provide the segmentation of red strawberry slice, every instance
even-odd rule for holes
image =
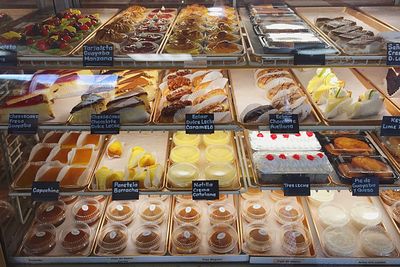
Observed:
[[[270,135],[271,139],[275,140],[276,138],[277,140],[277,135],[276,134],[272,134]]]
[[[307,136],[311,137],[315,134],[313,132],[309,131],[306,132]]]
[[[292,157],[296,160],[300,160],[300,155],[298,154],[294,154]]]
[[[266,159],[270,161],[274,160],[274,156],[271,154],[269,154],[265,156]]]
[[[295,136],[300,137],[301,135],[301,133],[296,133]]]
[[[315,157],[311,155],[308,155],[306,156],[308,160],[312,160],[311,161],[315,159]]]
[[[324,156],[324,154],[322,153],[317,153],[317,155],[319,158],[323,158]]]
[[[280,154],[279,157],[281,159],[287,159],[287,158],[284,154]]]
[[[285,138],[289,138],[289,134],[283,134],[284,139]]]
[[[264,136],[261,132],[257,134],[257,137],[261,137],[260,138],[264,137]]]

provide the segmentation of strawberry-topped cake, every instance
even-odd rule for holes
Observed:
[[[249,136],[252,149],[258,151],[262,150],[265,151],[305,151],[320,150],[321,146],[314,133],[309,131],[302,131],[296,134],[272,134],[268,131],[249,131]]]

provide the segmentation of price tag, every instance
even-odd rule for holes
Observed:
[[[1,44],[0,47],[0,66],[16,67],[17,65],[17,46],[13,44]]]
[[[214,125],[214,114],[186,114],[185,126],[186,134],[210,134],[214,133],[215,126]]]
[[[310,177],[304,176],[287,176],[283,178],[284,192],[284,196],[310,196]]]
[[[383,136],[400,136],[400,116],[383,116],[381,124],[381,128],[380,135]]]
[[[354,178],[352,184],[352,195],[355,196],[379,196],[379,178],[377,177],[365,177],[361,178]]]
[[[83,48],[83,66],[86,67],[105,67],[103,66],[111,67],[113,66],[114,56],[114,45],[105,44],[103,45],[84,45]]]
[[[269,117],[269,122],[270,132],[278,134],[279,133],[299,133],[299,128],[298,115],[296,114],[270,114]]]
[[[92,114],[91,117],[91,133],[94,134],[119,134],[120,128],[120,115],[118,114]]]
[[[38,121],[39,117],[38,114],[9,114],[8,134],[36,134],[38,129]]]
[[[33,182],[31,192],[31,199],[34,201],[55,201],[59,199],[59,193],[60,189],[59,182]]]
[[[139,199],[139,183],[136,181],[115,181],[113,182],[112,193],[112,200],[135,200]]]
[[[195,57],[190,60],[184,61],[184,68],[207,68],[207,58],[205,57]]]
[[[386,64],[389,66],[400,66],[400,43],[387,43],[387,57]]]
[[[219,199],[219,184],[218,180],[206,180],[202,181],[196,180],[198,181],[192,181],[192,199],[195,200],[214,200]]]
[[[318,54],[312,55],[314,54],[300,54],[296,53],[295,55],[294,53],[294,65],[316,65],[318,66],[325,65],[325,55],[323,54],[318,55]]]

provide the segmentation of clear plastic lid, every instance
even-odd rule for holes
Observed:
[[[336,155],[341,155],[345,154],[350,155],[356,155],[360,154],[367,155],[373,154],[375,150],[370,144],[370,143],[365,136],[358,135],[344,136],[334,136],[328,135],[324,136],[324,140],[327,144],[325,146],[326,151],[331,154]]]
[[[192,195],[190,194],[186,194],[188,195],[177,195],[175,196],[176,200],[176,201],[180,203],[181,202],[192,201]]]
[[[121,252],[125,249],[128,239],[128,231],[127,227],[123,224],[119,223],[111,223],[103,227],[98,237],[98,245],[102,253],[109,254],[117,254]]]
[[[206,158],[208,162],[215,162],[230,163],[234,161],[234,152],[231,146],[227,145],[209,145],[211,146],[207,146],[205,153]]]
[[[244,201],[243,206],[242,216],[244,217],[247,222],[261,221],[265,221],[267,218],[269,214],[270,210],[265,201],[261,201],[260,199],[249,199]]]
[[[211,205],[218,202],[225,202],[228,198],[229,197],[225,194],[221,194],[220,192],[219,197],[220,198],[213,200],[207,201],[207,204],[210,205]]]
[[[400,201],[398,201],[394,203],[391,208],[391,215],[394,220],[400,225]]]
[[[322,233],[322,244],[325,250],[325,252],[331,256],[346,257],[352,256],[357,247],[357,240],[355,235],[348,227],[344,227],[328,226]]]
[[[283,224],[297,222],[301,221],[304,217],[304,213],[302,207],[298,204],[296,200],[287,199],[283,199],[275,203],[274,207],[274,211],[275,219],[281,224]]]
[[[316,206],[318,206],[324,203],[327,203],[332,202],[335,196],[335,192],[331,190],[331,191],[324,190],[320,190],[316,191],[317,190],[311,190],[310,196],[307,198],[311,201],[310,202]]]
[[[41,223],[47,223],[52,224],[57,227],[58,226],[62,224],[65,220],[65,205],[63,201],[59,200],[59,201],[44,202],[40,205],[36,211],[36,220]]]
[[[208,206],[208,213],[210,221],[211,224],[224,223],[230,224],[232,225],[235,221],[237,217],[237,213],[235,208],[232,204],[228,203],[221,202],[217,202]]]
[[[365,228],[363,227],[368,226],[373,226],[377,225],[381,222],[382,218],[381,212],[380,212],[379,208],[378,208],[371,203],[363,201],[358,201],[353,204],[353,205],[350,211],[350,215],[353,225],[359,229]]]
[[[76,222],[69,225],[62,230],[60,236],[59,240],[61,244],[65,251],[72,254],[80,254],[89,246],[91,233],[91,229],[86,223],[80,222]]]
[[[228,253],[234,249],[237,244],[238,240],[238,235],[236,231],[233,227],[229,225],[224,223],[222,223],[213,225],[208,231],[207,234],[207,240],[210,250],[215,253],[222,254]]]
[[[147,254],[155,251],[159,248],[161,241],[161,230],[159,226],[155,224],[151,223],[149,224],[145,224],[141,226],[133,233],[132,238],[138,252],[140,253]]]
[[[196,202],[192,201],[188,201],[186,202],[182,202],[175,206],[174,213],[174,220],[179,224],[189,223],[195,225],[199,224],[201,217],[201,209],[199,205]]]
[[[201,242],[202,235],[198,227],[194,225],[190,224],[184,224],[173,230],[172,236],[172,241],[173,247],[178,254],[194,254],[198,252]]]
[[[164,202],[158,199],[148,199],[147,201],[143,202],[139,208],[139,214],[142,219],[148,222],[151,222],[156,224],[160,224],[164,221],[166,208]]]
[[[379,155],[375,155],[371,156],[339,156],[337,159],[338,168],[340,172],[345,178],[349,178],[360,177],[364,175],[372,175],[377,176],[381,179],[391,179],[396,177],[392,169],[387,162],[385,158]]]
[[[8,222],[11,218],[15,216],[15,211],[13,207],[10,203],[6,201],[0,200],[0,225],[3,225]]]
[[[270,193],[270,197],[274,202],[279,201],[285,198],[284,193],[284,191],[282,190],[274,190]]]
[[[185,162],[195,164],[200,160],[200,151],[197,147],[193,146],[183,145],[178,145],[180,146],[176,146],[171,150],[170,154],[170,158],[173,163],[178,163]]]
[[[205,145],[209,146],[210,145],[225,145],[230,143],[230,139],[231,135],[230,132],[224,131],[216,131],[212,134],[203,135],[203,140],[205,144]]]
[[[249,187],[247,191],[247,192],[241,194],[241,195],[243,199],[250,199],[255,198],[257,199],[263,196],[263,191],[261,189],[254,187]]]
[[[192,185],[192,181],[198,179],[199,177],[199,170],[194,164],[183,162],[179,163],[176,163],[172,165],[169,169],[167,174],[168,180],[171,184],[177,187],[189,187]]]
[[[28,255],[32,255],[37,256],[44,255],[48,253],[53,250],[56,244],[56,228],[51,224],[37,224],[32,227],[25,236],[23,243],[24,252]]]
[[[176,146],[181,145],[187,145],[194,146],[198,146],[201,140],[201,139],[200,135],[192,134],[186,134],[186,133],[182,131],[177,131],[173,136],[173,141]]]
[[[383,227],[378,225],[379,226],[368,226],[362,229],[359,236],[361,242],[363,252],[370,257],[381,257],[390,256],[394,253],[396,248],[391,238],[387,232]]]
[[[270,251],[274,242],[275,242],[276,236],[275,231],[272,231],[270,225],[263,223],[259,222],[255,222],[250,224],[245,227],[245,243],[248,249],[253,252],[260,253],[264,253]]]
[[[43,139],[42,143],[52,143],[57,144],[64,133],[65,132],[59,132],[51,131],[47,133]]]
[[[64,202],[67,205],[71,204],[77,200],[78,196],[74,195],[76,196],[69,195],[71,196],[60,196],[60,200]]]
[[[289,255],[299,255],[303,254],[308,251],[309,247],[311,243],[311,238],[308,230],[300,223],[290,223],[282,225],[281,229],[281,233],[282,247],[283,251]]]
[[[117,222],[121,223],[125,225],[128,225],[133,221],[134,217],[134,213],[135,209],[134,204],[132,201],[113,201],[107,206],[106,215],[106,219],[112,222]]]
[[[392,206],[395,202],[400,201],[400,191],[398,190],[385,190],[381,192],[380,195],[381,198],[387,205]]]
[[[319,221],[323,227],[333,226],[334,227],[338,227],[345,226],[350,220],[350,219],[345,209],[338,205],[334,203],[326,203],[324,204],[323,204],[319,207],[317,212]]]
[[[73,215],[75,220],[78,221],[86,223],[90,226],[96,223],[100,217],[100,204],[96,199],[92,198],[88,198],[86,199],[82,199],[75,203],[72,210]]]
[[[204,173],[207,180],[218,180],[219,182],[219,186],[222,187],[227,187],[231,186],[234,182],[237,176],[237,174],[236,169],[234,165],[229,163],[220,163],[216,162],[218,163],[211,163],[205,168]]]

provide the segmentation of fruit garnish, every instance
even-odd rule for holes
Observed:
[[[295,136],[300,137],[302,135],[300,133],[296,133]]]
[[[265,136],[261,133],[259,133],[258,132],[257,137],[263,137]]]
[[[274,156],[271,154],[269,154],[265,156],[266,159],[270,161],[274,160]]]
[[[1,36],[7,39],[12,39],[14,38],[21,39],[22,35],[21,34],[14,31],[11,31],[1,34]]]
[[[313,132],[309,131],[306,132],[307,136],[311,137],[315,134]]]
[[[270,138],[271,136],[271,139],[275,140],[277,137],[277,135],[275,134],[271,134]]]
[[[306,156],[308,160],[314,160],[315,158],[315,157],[311,155],[308,155]]]
[[[76,33],[76,28],[71,26],[66,26],[65,29],[70,32]]]
[[[87,23],[85,22],[89,22],[92,20],[89,18],[82,18],[77,21],[83,24]]]
[[[285,138],[289,138],[289,134],[283,134],[284,139]]]
[[[279,157],[281,159],[287,159],[287,158],[284,154],[280,154]]]
[[[300,160],[300,155],[298,154],[294,154],[292,157],[296,160]]]
[[[317,155],[319,158],[323,158],[324,156],[324,154],[322,153],[317,153]]]

